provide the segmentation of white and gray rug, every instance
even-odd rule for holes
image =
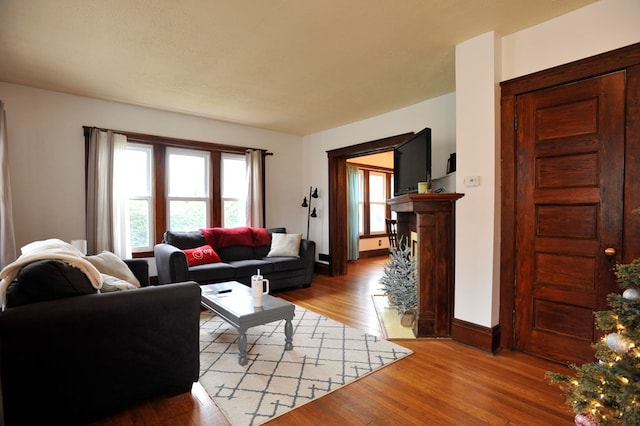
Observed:
[[[248,365],[239,366],[236,340],[238,335],[236,330],[218,317],[206,312],[201,313],[200,336],[200,382],[215,403],[225,415],[232,425],[258,425],[329,393],[412,353],[409,349],[365,333],[297,306],[294,319],[293,351],[284,351],[284,320],[249,329],[247,333]]]

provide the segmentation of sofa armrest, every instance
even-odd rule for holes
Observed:
[[[70,420],[80,423],[92,418],[153,397],[173,395],[189,391],[193,382],[198,380],[199,368],[199,338],[200,286],[194,282],[161,286],[151,286],[139,289],[74,297],[10,308],[0,314],[0,368],[5,424],[66,423]],[[37,401],[38,409],[34,410],[33,401]]]
[[[300,247],[300,257],[304,259],[305,267],[305,283],[310,284],[312,280],[314,270],[315,262],[315,251],[316,247],[315,242],[310,240],[302,239]]]
[[[159,284],[163,284],[181,282],[189,280],[189,269],[186,256],[182,250],[172,245],[165,243],[160,243],[155,245],[154,249],[154,253]]]
[[[140,283],[142,287],[148,286],[150,281],[149,278],[149,265],[147,260],[143,259],[125,259],[124,261],[133,273]]]

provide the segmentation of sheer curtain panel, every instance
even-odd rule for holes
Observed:
[[[253,150],[247,150],[245,156],[247,175],[247,186],[246,209],[247,226],[260,227],[264,227],[265,223],[264,188],[264,177],[265,151],[257,149]]]
[[[12,211],[12,203],[8,154],[8,146],[6,120],[6,116],[4,107],[4,103],[0,100],[0,269],[16,260],[17,256]]]
[[[88,254],[95,254],[105,250],[110,251],[122,258],[130,258],[131,254],[127,205],[128,197],[126,185],[127,174],[125,157],[127,140],[126,136],[114,132],[91,128],[88,140],[87,157],[87,246]]]

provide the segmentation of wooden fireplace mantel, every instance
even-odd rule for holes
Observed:
[[[455,223],[455,202],[465,195],[458,193],[428,193],[426,194],[406,194],[387,200],[389,206],[397,215],[398,240],[402,237],[409,245],[411,241],[411,232],[417,232],[418,256],[417,260],[419,305],[417,319],[413,329],[416,337],[450,337],[453,314],[454,289]]]

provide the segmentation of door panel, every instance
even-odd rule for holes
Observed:
[[[592,362],[594,353],[591,344],[597,337],[593,311],[606,308],[606,294],[616,289],[612,268],[617,258],[604,255],[607,246],[622,251],[622,232],[624,160],[624,105],[625,73],[619,72],[614,74],[517,96],[516,187],[516,313],[514,335],[516,348],[540,356],[564,362]]]

